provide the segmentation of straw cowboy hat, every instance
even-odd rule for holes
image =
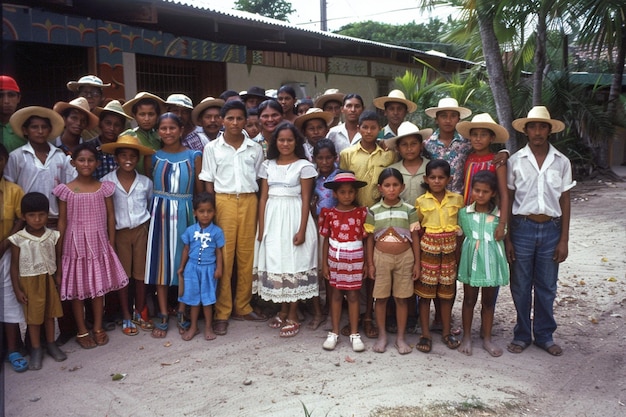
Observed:
[[[422,141],[429,138],[433,134],[433,129],[428,128],[419,130],[419,127],[412,123],[405,120],[398,128],[398,136],[390,138],[385,140],[385,143],[388,149],[392,150],[396,148],[396,144],[399,139],[415,135],[419,135],[422,137]]]
[[[110,154],[114,154],[116,149],[122,148],[126,148],[135,149],[139,151],[140,155],[144,156],[147,155],[151,155],[155,153],[155,151],[148,147],[141,144],[135,131],[131,129],[128,129],[120,134],[116,142],[107,143],[100,146],[102,151]]]
[[[432,118],[436,118],[437,112],[447,110],[451,110],[459,112],[460,116],[460,119],[464,119],[470,116],[473,112],[469,109],[464,107],[460,107],[457,100],[451,97],[447,97],[439,100],[438,106],[436,107],[426,108],[425,112],[428,116]]]
[[[459,134],[468,139],[470,136],[471,129],[480,128],[491,130],[495,135],[494,143],[505,143],[509,138],[508,131],[503,127],[497,124],[488,113],[482,113],[474,116],[471,121],[462,121],[457,124],[456,129]]]
[[[310,108],[305,114],[297,117],[294,121],[294,125],[301,131],[305,122],[314,119],[320,119],[324,121],[327,127],[333,120],[334,116],[331,112],[325,112],[319,108]]]
[[[165,103],[163,99],[155,95],[148,92],[138,92],[134,98],[128,101],[122,106],[125,113],[130,116],[134,118],[132,111],[134,105],[138,102],[143,99],[151,99],[157,102],[159,107],[158,112],[160,115],[165,109]]]
[[[343,184],[353,184],[357,188],[361,188],[366,186],[368,184],[364,181],[361,181],[356,179],[354,172],[350,171],[339,171],[335,176],[332,181],[328,181],[324,183],[324,187],[332,190],[336,190]]]
[[[515,119],[512,123],[513,128],[517,131],[524,133],[524,129],[527,123],[532,122],[541,122],[546,123],[551,125],[551,133],[557,133],[563,131],[565,128],[565,124],[558,120],[552,119],[548,110],[545,106],[535,106],[528,112],[528,116],[525,118]]]
[[[64,131],[64,120],[58,113],[48,108],[37,106],[29,106],[16,111],[10,118],[9,123],[15,134],[22,138],[26,139],[22,128],[24,124],[30,117],[35,116],[49,119],[51,124],[52,128],[47,140],[51,141],[58,137]]]
[[[168,96],[165,102],[166,106],[176,106],[189,109],[193,109],[193,103],[191,99],[187,96],[183,94],[173,94]]]
[[[404,104],[408,108],[408,113],[414,113],[417,109],[417,104],[407,99],[406,98],[403,92],[397,89],[395,89],[389,92],[388,96],[384,96],[376,98],[373,101],[374,106],[379,109],[385,110],[385,104],[390,102],[394,102]]]
[[[87,75],[82,77],[77,81],[71,81],[66,84],[67,87],[70,91],[77,92],[81,86],[91,86],[100,88],[109,87],[112,85],[110,83],[104,84],[102,80],[98,77],[94,75]]]
[[[96,116],[100,116],[104,112],[112,113],[124,117],[125,119],[132,120],[132,118],[123,111],[122,104],[117,100],[112,100],[103,107],[97,107],[92,111]]]
[[[342,104],[346,94],[340,93],[338,89],[327,89],[322,95],[315,100],[315,107],[318,108],[323,109],[324,105],[329,101],[336,101]]]
[[[74,109],[79,111],[85,113],[88,119],[88,124],[86,129],[93,129],[98,126],[99,122],[98,118],[95,114],[91,113],[88,101],[83,97],[79,97],[67,103],[65,102],[58,102],[54,105],[53,110],[61,114],[68,109]]]
[[[210,97],[206,97],[193,109],[192,114],[192,121],[197,125],[201,125],[200,117],[205,110],[212,107],[216,107],[221,109],[225,104],[224,100],[218,98]]]

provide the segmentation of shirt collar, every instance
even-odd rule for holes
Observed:
[[[473,201],[466,209],[467,213],[476,213],[476,211],[475,207],[476,203],[474,202]],[[487,214],[490,214],[499,217],[500,217],[500,211],[498,207],[496,205],[492,211]]]
[[[386,204],[384,201],[384,199],[381,199],[380,202],[381,206],[385,208],[396,208],[401,207],[404,203],[402,199],[400,199],[398,203],[394,205],[391,206]]]

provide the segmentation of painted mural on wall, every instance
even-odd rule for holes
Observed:
[[[168,33],[150,30],[107,21],[58,14],[23,6],[3,5],[3,17],[2,22],[3,40],[43,43],[96,48],[99,76],[106,82],[110,82],[123,91],[122,53],[126,52],[172,58],[206,61],[240,63],[246,63],[246,46],[224,44],[187,37],[178,37]]]

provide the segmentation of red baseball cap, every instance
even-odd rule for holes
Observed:
[[[19,93],[20,93],[20,90],[16,82],[12,77],[4,75],[0,75],[0,90],[7,91],[13,91]]]

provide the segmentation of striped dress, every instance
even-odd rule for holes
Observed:
[[[201,156],[200,151],[188,150],[173,154],[159,150],[152,157],[154,191],[152,204],[147,253],[145,283],[163,285],[178,285],[178,279],[177,272],[182,253],[183,245],[181,237],[187,227],[195,223],[192,204],[195,176],[195,158]]]
[[[493,152],[483,156],[478,156],[473,153],[471,153],[466,160],[464,168],[464,180],[463,195],[464,203],[467,207],[471,202],[471,183],[474,175],[478,172],[486,170],[496,174],[496,166],[492,163],[494,156]]]
[[[347,211],[342,211],[335,208],[322,208],[318,222],[320,235],[329,238],[329,247],[328,260],[330,275],[330,285],[340,290],[357,290],[361,288],[363,273],[364,258],[363,241],[367,236],[364,227],[368,209],[364,207],[357,207]]]

